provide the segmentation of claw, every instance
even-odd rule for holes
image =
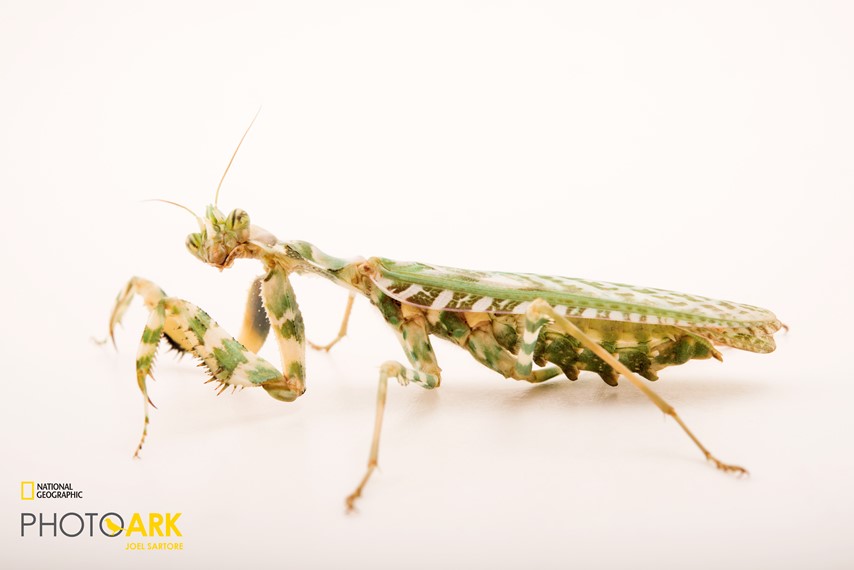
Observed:
[[[309,340],[306,341],[310,348],[314,350],[328,353],[333,346],[341,339],[339,338],[325,345],[320,345],[316,344]]]
[[[735,473],[739,476],[749,476],[749,471],[741,466],[727,464],[722,462],[713,456],[709,454],[707,455],[707,459],[713,462],[716,468],[725,472],[730,473]]]
[[[346,504],[346,511],[348,514],[352,513],[356,511],[355,506],[355,500],[359,497],[355,493],[349,496],[348,496],[345,502]]]

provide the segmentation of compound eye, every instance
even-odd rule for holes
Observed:
[[[195,255],[199,253],[203,240],[201,233],[190,233],[187,237],[185,244],[189,251]]]
[[[241,230],[249,227],[249,218],[248,213],[241,209],[234,209],[229,215],[226,222],[228,228],[234,230]]]

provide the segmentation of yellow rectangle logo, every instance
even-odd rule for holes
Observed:
[[[21,481],[21,500],[34,500],[34,481]]]

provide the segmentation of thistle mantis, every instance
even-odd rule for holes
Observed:
[[[726,472],[747,473],[745,468],[720,461],[699,441],[675,410],[641,379],[655,380],[659,370],[695,359],[722,358],[715,345],[765,353],[775,350],[774,334],[783,326],[770,311],[753,306],[659,289],[581,279],[530,274],[466,270],[416,262],[401,262],[379,257],[345,259],[332,256],[304,241],[284,241],[251,222],[248,213],[238,208],[225,215],[217,207],[221,185],[252,123],[235,149],[217,188],[214,201],[201,217],[178,203],[195,217],[199,230],[188,235],[185,246],[196,259],[223,271],[239,259],[259,260],[265,272],[250,287],[243,324],[236,339],[190,301],[170,296],[149,280],[133,276],[118,295],[110,318],[109,333],[115,345],[114,331],[135,295],[141,296],[149,313],[136,358],[137,383],[144,397],[144,428],[134,456],[138,457],[147,436],[150,403],[146,381],[162,338],[178,351],[195,355],[221,390],[261,386],[274,399],[290,403],[305,392],[305,327],[289,277],[294,274],[318,275],[349,291],[348,302],[338,335],[325,346],[308,343],[313,349],[329,351],[346,334],[350,311],[356,296],[366,297],[396,334],[410,365],[390,360],[380,366],[375,422],[366,473],[345,502],[351,511],[376,468],[389,379],[430,389],[440,387],[441,373],[429,336],[442,338],[469,352],[475,360],[507,378],[538,383],[563,375],[574,381],[581,371],[592,371],[614,387],[620,374],[676,422],[715,467]],[[256,354],[272,331],[282,360],[280,370]]]

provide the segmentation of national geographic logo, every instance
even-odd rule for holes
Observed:
[[[21,481],[21,500],[49,499],[83,499],[83,491],[74,489],[70,483]]]
[[[123,536],[130,539],[123,549],[137,551],[168,551],[183,550],[183,541],[174,541],[183,536],[177,524],[182,513],[161,512],[133,513],[127,518],[116,512],[101,513],[68,511],[63,513],[27,512],[20,512],[20,536],[36,538],[57,537],[66,537],[70,538],[85,537],[96,538],[100,537],[115,538]],[[21,485],[21,500],[28,501],[38,499],[73,498],[83,499],[82,491],[76,491],[68,483],[37,483],[25,480]],[[142,538],[153,539],[146,542],[139,542]],[[170,541],[164,543],[164,538]]]

